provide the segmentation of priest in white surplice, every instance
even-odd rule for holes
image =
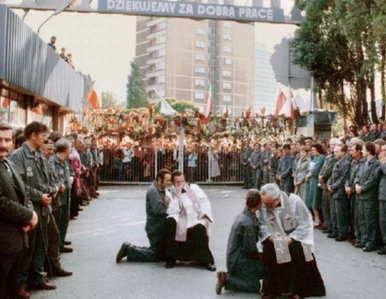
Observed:
[[[196,262],[201,264],[211,271],[215,271],[214,259],[209,247],[209,226],[213,221],[211,210],[211,205],[207,197],[203,191],[199,186],[194,184],[190,185],[186,183],[182,172],[177,170],[172,173],[171,201],[167,212],[168,216],[165,226],[165,233],[164,237],[165,251],[167,261],[166,268],[172,268],[177,260],[182,261]]]
[[[314,247],[313,224],[310,212],[300,197],[294,194],[287,195],[285,192],[281,191],[276,184],[266,184],[261,189],[261,195],[263,204],[263,208],[259,211],[260,230],[259,237],[263,245],[264,276],[263,281],[263,298],[273,298],[283,296],[289,296],[293,298],[315,296],[325,296],[325,287],[317,266],[314,254]]]

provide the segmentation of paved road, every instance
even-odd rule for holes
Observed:
[[[145,219],[144,196],[147,186],[114,186],[102,188],[100,199],[94,200],[82,213],[77,220],[71,221],[68,239],[73,241],[74,253],[62,255],[63,268],[74,271],[74,276],[67,278],[58,278],[53,281],[58,287],[57,291],[35,292],[32,298],[47,299],[84,299],[95,298],[99,299],[154,298],[193,299],[220,298],[215,293],[216,278],[214,273],[201,268],[181,266],[171,269],[165,269],[163,264],[144,264],[123,262],[117,265],[114,260],[122,241],[129,241],[134,244],[148,246],[148,242],[144,231]],[[315,231],[315,237],[317,261],[327,288],[327,299],[356,298],[377,299],[386,298],[386,257],[371,253],[363,253],[347,243],[339,243],[328,239],[319,231]],[[224,270],[227,239],[233,219],[243,208],[244,191],[238,187],[225,186],[207,186],[203,188],[211,200],[215,222],[212,227],[212,248],[218,269]],[[225,292],[221,296],[225,298],[256,298],[256,295]]]

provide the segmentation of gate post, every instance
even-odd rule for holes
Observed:
[[[181,124],[179,128],[179,144],[178,161],[178,170],[182,172],[183,174],[184,168],[184,128],[182,124]]]

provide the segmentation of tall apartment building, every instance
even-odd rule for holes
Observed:
[[[141,69],[149,97],[156,101],[161,97],[189,100],[203,110],[206,93],[211,85],[212,92],[213,111],[221,113],[227,109],[236,117],[249,108],[254,108],[255,74],[255,55],[254,26],[250,24],[243,24],[232,22],[207,20],[197,21],[188,19],[145,17],[137,17],[136,54],[136,59]],[[207,1],[215,4],[219,1]]]
[[[265,45],[260,43],[256,43],[255,58],[255,103],[254,110],[259,113],[261,108],[265,107],[266,111],[266,114],[271,114],[275,112],[276,103],[277,97],[277,87],[275,75],[271,64],[270,59],[272,54]]]

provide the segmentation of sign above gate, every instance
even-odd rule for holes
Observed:
[[[279,8],[269,8],[211,4],[192,2],[150,1],[134,0],[99,0],[98,11],[103,12],[111,12],[136,15],[141,15],[179,17],[198,19],[207,19],[230,20],[245,22],[273,22],[284,23],[285,21],[283,10]]]
[[[98,0],[98,5],[91,8],[90,3],[92,1],[83,0],[80,5],[66,10],[67,11],[73,11],[99,13],[136,15],[162,17],[174,17],[187,18],[199,20],[204,19],[210,19],[225,20],[243,22],[263,22],[293,24],[299,24],[304,20],[300,10],[294,6],[284,9],[277,7],[235,6],[237,5],[218,4],[195,2],[182,1],[144,0]],[[22,3],[17,5],[5,2],[6,5],[15,8],[42,10],[56,10],[65,0],[44,1],[24,0]]]

